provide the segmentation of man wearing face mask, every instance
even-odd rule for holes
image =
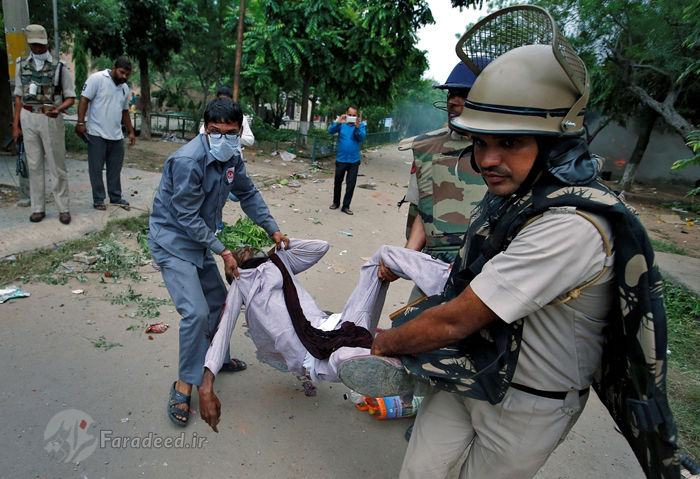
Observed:
[[[227,294],[227,290],[211,252],[222,256],[226,275],[238,279],[238,265],[234,257],[214,235],[216,224],[231,191],[237,196],[244,212],[268,233],[279,249],[288,247],[289,239],[283,235],[258,191],[248,176],[238,148],[243,115],[239,104],[227,98],[218,98],[208,104],[204,113],[205,133],[199,135],[168,158],[164,165],[162,179],[155,197],[150,218],[149,249],[155,261],[160,267],[164,281],[181,319],[179,331],[179,366],[178,379],[171,387],[168,405],[168,417],[177,425],[186,427],[189,417],[190,394],[193,385],[201,385],[205,356],[216,331],[219,316]],[[222,370],[234,372],[245,369],[245,362],[230,358],[228,352]]]
[[[126,83],[132,70],[130,59],[122,56],[117,59],[111,70],[107,69],[93,74],[89,77],[83,86],[78,108],[78,121],[75,128],[76,134],[87,141],[89,174],[92,190],[94,209],[105,210],[105,190],[102,176],[102,172],[106,164],[107,192],[111,203],[128,210],[130,205],[122,196],[120,176],[123,163],[124,153],[123,135],[121,126],[122,122],[129,131],[129,145],[133,146],[135,142],[135,134],[129,114],[129,88]],[[88,121],[86,125],[86,113]]]
[[[70,73],[63,63],[49,54],[46,30],[40,25],[28,25],[25,30],[25,37],[32,53],[27,58],[18,58],[15,79],[15,109],[13,121],[13,136],[16,142],[21,135],[23,137],[29,173],[30,196],[32,211],[30,222],[41,222],[45,216],[45,158],[52,183],[54,197],[59,213],[59,221],[64,224],[70,224],[68,178],[65,157],[65,142],[63,113],[75,103],[75,93],[73,83]]]

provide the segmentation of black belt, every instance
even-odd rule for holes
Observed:
[[[569,391],[545,391],[536,389],[523,385],[516,383],[511,382],[510,386],[515,389],[534,395],[552,399],[564,400]],[[578,391],[579,398],[589,392],[589,387]]]

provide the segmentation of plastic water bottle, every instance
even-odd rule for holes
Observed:
[[[415,416],[423,398],[422,396],[412,396],[396,396],[377,398],[366,398],[369,414],[373,415],[378,420],[405,418]]]
[[[349,390],[348,393],[343,394],[343,398],[352,402],[358,410],[368,410],[368,406],[366,400],[370,399],[365,396],[353,390]]]

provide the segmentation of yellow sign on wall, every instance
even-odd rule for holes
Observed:
[[[29,51],[27,45],[24,33],[20,32],[9,32],[5,34],[7,51],[7,60],[9,75],[13,82],[16,68],[16,60],[21,57],[28,55]]]

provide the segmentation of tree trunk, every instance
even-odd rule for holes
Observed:
[[[656,121],[658,117],[658,113],[651,111],[643,121],[642,129],[639,134],[637,142],[630,158],[626,165],[621,182],[620,189],[623,191],[631,191],[636,174],[638,168],[649,142]]]
[[[139,58],[139,66],[141,89],[141,111],[142,115],[140,137],[144,139],[151,139],[151,96],[149,76],[148,61],[146,56]]]
[[[677,96],[673,91],[669,92],[663,103],[657,101],[644,89],[636,85],[632,85],[628,87],[641,101],[645,105],[663,117],[664,121],[681,135],[685,140],[695,128],[692,124],[679,114],[673,106],[673,102]]]
[[[301,96],[301,107],[300,122],[306,122],[309,120],[308,113],[309,115],[308,102],[308,98],[310,93],[311,83],[309,78],[303,78],[303,84]]]
[[[263,117],[262,111],[260,103],[260,95],[256,93],[254,95],[254,111],[257,117],[258,117],[262,119]]]

